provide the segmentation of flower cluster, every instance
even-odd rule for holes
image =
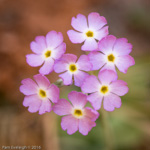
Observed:
[[[43,114],[47,112],[54,111],[58,115],[63,116],[61,122],[61,126],[63,130],[67,130],[67,134],[74,134],[78,129],[81,134],[86,135],[92,128],[96,126],[95,122],[99,115],[98,111],[101,107],[103,100],[103,106],[106,111],[114,111],[115,108],[121,107],[121,96],[125,95],[128,91],[127,83],[118,79],[116,68],[117,67],[121,72],[126,73],[129,67],[135,64],[134,59],[129,55],[132,50],[132,45],[128,42],[126,38],[117,38],[113,35],[109,35],[107,23],[106,19],[95,12],[89,14],[87,19],[83,14],[78,14],[76,18],[72,17],[71,25],[76,30],[69,30],[67,33],[69,38],[72,43],[83,43],[81,50],[89,52],[82,55],[78,58],[73,54],[65,54],[66,50],[66,45],[63,41],[63,36],[61,32],[51,31],[47,33],[46,37],[42,36],[37,36],[33,42],[31,42],[30,47],[34,54],[30,54],[26,55],[26,61],[30,66],[35,67],[42,66],[39,70],[39,74],[33,76],[35,81],[29,78],[22,80],[20,90],[25,96],[23,103],[24,107],[28,107],[28,111],[32,113],[39,111],[39,114]],[[52,85],[46,76],[53,71],[60,74],[58,75],[62,80],[64,86],[74,85],[80,87],[81,92],[73,91],[68,94],[68,100],[59,98],[59,89],[54,82]],[[97,70],[99,71],[98,76],[92,75],[92,71]],[[88,101],[92,107],[87,107],[86,105]]]

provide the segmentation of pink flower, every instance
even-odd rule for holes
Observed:
[[[89,76],[89,74],[83,71],[90,71],[92,67],[91,62],[90,64],[89,59],[87,55],[81,55],[79,59],[78,60],[77,62],[77,56],[72,54],[65,54],[59,59],[61,60],[56,61],[56,62],[54,66],[54,71],[57,73],[63,73],[59,75],[60,79],[61,77],[64,83],[64,85],[71,85],[73,81],[73,77],[74,79],[74,83],[76,86],[80,86],[85,78],[88,76]]]
[[[37,36],[35,39],[35,41],[31,42],[30,46],[32,51],[36,54],[30,54],[26,55],[27,62],[30,66],[35,67],[43,65],[40,69],[39,72],[44,75],[48,74],[53,71],[54,61],[58,59],[65,53],[66,49],[66,45],[63,41],[63,37],[62,33],[54,31],[51,31],[47,33],[46,37],[42,36]]]
[[[23,103],[23,104],[25,107],[29,107],[28,110],[28,111],[32,113],[35,112],[39,111],[39,114],[44,114],[46,112],[50,112],[52,108],[51,107],[51,100],[54,104],[55,103],[58,101],[59,97],[59,88],[56,86],[52,84],[50,84],[49,80],[43,75],[39,74],[38,75],[34,75],[35,83],[32,79],[28,78],[21,81],[22,85],[20,86],[20,90],[25,96]]]
[[[67,100],[63,99],[60,99],[53,107],[53,111],[58,115],[63,116],[61,122],[61,126],[63,130],[67,130],[68,135],[69,134],[74,134],[78,129],[80,133],[84,135],[87,135],[88,133],[92,128],[96,126],[95,120],[99,117],[99,113],[96,111],[88,107],[85,107],[85,106],[87,102],[87,96],[84,94],[80,92],[73,91],[69,93],[68,97],[72,104],[72,106]]]
[[[116,108],[120,108],[121,106],[121,98],[118,96],[122,96],[125,95],[128,91],[127,83],[121,80],[117,80],[117,75],[114,71],[110,70],[102,70],[104,71],[100,71],[98,75],[98,79],[97,80],[96,76],[92,75],[85,79],[81,87],[82,91],[85,93],[91,93],[88,97],[89,102],[91,102],[92,106],[97,110],[101,108],[101,104],[103,99],[104,99],[103,103],[104,109],[108,111],[112,111]]]
[[[133,58],[129,54],[132,50],[132,45],[129,43],[128,43],[127,39],[123,38],[116,39],[116,37],[112,35],[109,35],[101,40],[98,45],[99,49],[102,53],[96,52],[92,52],[88,55],[93,66],[93,70],[99,70],[102,66],[102,70],[103,70],[107,69],[112,70],[116,72],[115,67],[116,65],[121,72],[126,73],[128,68],[136,63]]]
[[[90,51],[94,50],[98,48],[98,45],[96,40],[100,40],[104,37],[108,35],[108,26],[105,26],[107,23],[106,19],[102,16],[95,12],[93,12],[88,15],[88,22],[85,16],[81,14],[78,14],[76,18],[74,16],[72,19],[71,24],[74,29],[78,31],[70,30],[67,33],[72,43],[80,43],[84,42],[83,46],[80,48],[85,51]]]

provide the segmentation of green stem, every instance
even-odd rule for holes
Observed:
[[[103,109],[101,113],[102,115],[102,121],[104,132],[105,143],[106,147],[105,145],[105,150],[113,150],[114,146],[114,141],[113,143],[114,137],[113,139],[112,129],[110,125],[109,116],[109,112],[108,112]]]

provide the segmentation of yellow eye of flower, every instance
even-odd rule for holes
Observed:
[[[89,37],[93,37],[94,35],[95,34],[91,31],[87,31],[89,32],[86,32],[86,36]]]
[[[74,64],[70,64],[69,69],[71,72],[75,72],[77,69],[76,65]]]
[[[100,91],[102,94],[106,94],[108,91],[108,86],[102,86],[100,90]]]
[[[83,116],[83,114],[82,110],[78,109],[75,109],[74,112],[74,116],[78,118],[82,116]]]
[[[108,60],[108,61],[113,62],[115,61],[115,56],[112,54],[111,54],[107,56]]]
[[[45,57],[47,58],[51,56],[51,51],[49,50],[45,52]]]
[[[44,90],[40,89],[39,92],[40,97],[45,98],[46,96],[46,92]]]

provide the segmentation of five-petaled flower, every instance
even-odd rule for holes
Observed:
[[[83,71],[90,71],[92,67],[92,66],[87,55],[81,55],[78,60],[77,62],[77,56],[72,54],[65,54],[61,57],[62,58],[57,61],[56,62],[54,66],[54,71],[57,73],[63,73],[58,76],[61,78],[62,78],[64,85],[71,85],[73,81],[73,77],[74,79],[74,84],[77,86],[81,86],[82,83],[84,79],[88,76],[89,76],[89,74]]]
[[[121,106],[121,98],[118,96],[122,96],[125,95],[128,91],[127,83],[121,80],[117,80],[117,75],[114,71],[110,70],[102,70],[104,71],[100,71],[98,75],[98,80],[96,76],[92,75],[85,79],[81,87],[82,91],[85,93],[91,93],[88,97],[89,102],[91,102],[92,106],[97,110],[101,108],[101,104],[103,99],[104,99],[103,104],[104,109],[108,111],[112,111],[116,108],[120,108]]]
[[[87,51],[91,51],[97,49],[98,47],[97,41],[101,40],[104,37],[108,35],[108,26],[105,26],[107,23],[106,19],[102,16],[95,12],[93,12],[88,15],[88,22],[84,15],[80,14],[77,15],[77,18],[73,17],[71,23],[72,27],[78,31],[70,30],[67,33],[72,43],[80,43],[84,42],[83,46],[81,48],[82,50]]]
[[[34,78],[36,82],[29,78],[22,80],[22,85],[20,87],[20,91],[25,95],[26,95],[24,99],[23,104],[26,107],[30,106],[29,107],[28,109],[31,113],[39,111],[39,114],[42,114],[46,112],[50,112],[52,108],[51,105],[51,100],[54,104],[55,103],[58,101],[59,97],[59,89],[56,85],[50,84],[49,80],[43,75],[39,74],[38,75],[34,75]]]
[[[69,101],[70,100],[72,104],[72,105],[65,99],[61,99],[57,102],[59,103],[54,104],[53,109],[54,112],[58,115],[63,116],[61,122],[61,126],[63,130],[67,130],[68,135],[69,134],[74,134],[78,129],[80,133],[84,135],[87,135],[90,130],[94,127],[96,126],[95,120],[99,117],[99,113],[91,108],[89,107],[85,107],[86,103],[88,102],[87,100],[87,96],[84,94],[80,92],[73,91],[68,94]]]
[[[26,55],[27,62],[30,66],[35,67],[43,65],[40,69],[39,72],[44,75],[48,74],[53,71],[54,61],[58,59],[65,53],[66,49],[66,45],[63,41],[63,36],[61,32],[51,31],[47,33],[46,37],[42,36],[37,36],[35,39],[35,41],[32,41],[30,45],[31,49],[35,54],[30,54]]]
[[[93,67],[93,70],[98,70],[102,67],[101,71],[107,69],[112,70],[116,72],[115,66],[117,66],[117,67],[121,72],[126,73],[128,68],[136,63],[133,58],[129,54],[132,50],[132,45],[129,43],[128,42],[126,38],[122,38],[116,39],[116,37],[112,35],[109,35],[101,40],[98,45],[98,50],[102,52],[103,53],[97,52],[99,51],[92,52],[88,55],[91,63],[92,63]]]

